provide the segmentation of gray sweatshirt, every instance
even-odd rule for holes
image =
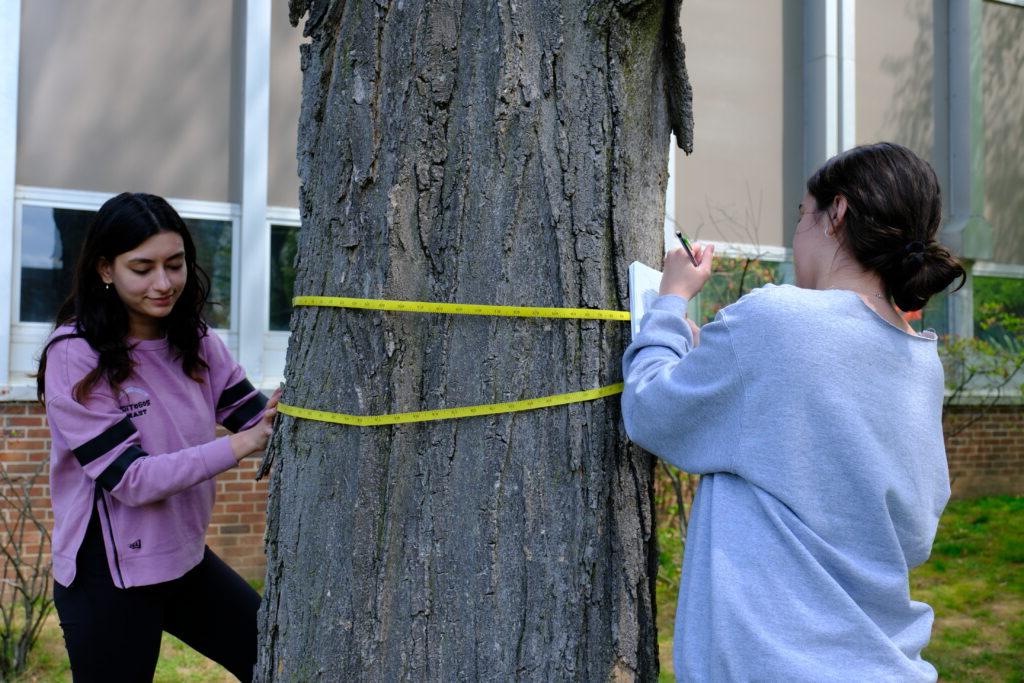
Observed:
[[[926,561],[950,490],[942,430],[943,373],[933,332],[913,336],[887,323],[852,292],[767,285],[722,310],[702,331],[697,348],[684,318],[686,300],[671,295],[658,298],[624,357],[623,417],[628,434],[636,444],[685,471],[704,475],[691,513],[675,627],[674,667],[680,681],[935,681],[937,671],[919,655],[930,638],[932,608],[909,597],[908,570]]]

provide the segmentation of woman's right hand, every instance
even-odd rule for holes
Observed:
[[[279,387],[269,400],[259,421],[254,426],[230,436],[230,442],[236,459],[240,461],[247,456],[265,449],[273,432],[273,422],[277,412],[277,406],[283,391]]]
[[[712,270],[714,251],[714,245],[701,246],[694,244],[693,249],[694,257],[699,266],[694,267],[685,251],[681,248],[670,251],[665,257],[664,268],[660,289],[660,295],[678,295],[688,300],[696,296],[710,277]]]

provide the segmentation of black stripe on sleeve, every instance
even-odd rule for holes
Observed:
[[[254,417],[262,412],[267,404],[268,400],[262,393],[258,393],[240,406],[222,421],[223,426],[233,433],[237,431]]]
[[[106,454],[136,433],[136,428],[127,416],[120,421],[96,437],[77,448],[73,449],[76,458],[83,467]]]
[[[113,490],[121,481],[129,466],[136,460],[148,454],[137,446],[131,445],[107,467],[97,478],[98,483],[105,489],[109,491]]]
[[[247,378],[243,378],[242,380],[223,391],[218,401],[217,406],[218,411],[237,402],[256,389]]]

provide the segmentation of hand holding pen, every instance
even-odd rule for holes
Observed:
[[[698,267],[698,262],[695,258],[689,242],[681,232],[677,231],[676,230],[675,234],[681,243],[685,251],[691,262],[694,267]]]
[[[681,233],[677,233],[683,248],[670,251],[666,256],[660,290],[661,295],[676,295],[690,300],[699,292],[710,277],[713,263],[714,246],[691,245]]]

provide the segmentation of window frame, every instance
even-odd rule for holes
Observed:
[[[270,256],[269,251],[263,265],[265,272],[265,284],[267,292],[267,308],[264,317],[263,343],[261,365],[263,369],[262,386],[268,389],[277,387],[284,379],[284,369],[288,344],[290,337],[290,330],[271,330],[269,318],[270,296]],[[271,206],[266,209],[265,226],[269,244],[273,226],[283,226],[301,229],[301,216],[298,208]]]

